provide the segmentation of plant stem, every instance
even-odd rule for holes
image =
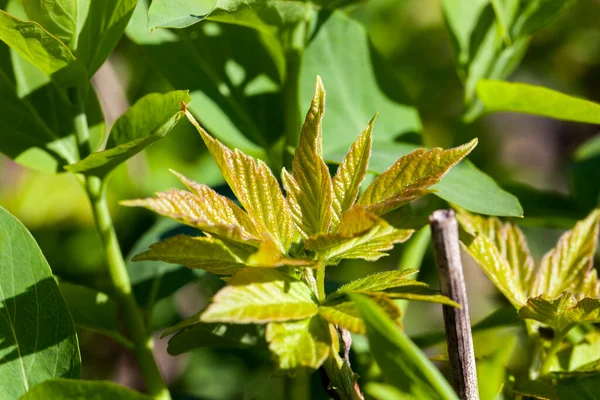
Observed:
[[[549,348],[545,353],[544,358],[541,364],[539,371],[539,375],[542,376],[546,375],[549,371],[553,361],[554,356],[559,349],[562,342],[562,336],[556,336],[553,340]]]
[[[323,302],[325,299],[325,272],[326,266],[324,262],[321,262],[317,267],[316,271],[317,277],[316,276],[317,289],[318,293],[317,293],[319,302]]]
[[[123,258],[109,210],[106,198],[106,187],[103,181],[96,177],[90,177],[87,181],[87,192],[92,205],[93,212],[99,234],[107,256],[109,274],[119,301],[124,310],[125,322],[128,331],[134,344],[134,349],[148,393],[156,399],[165,400],[170,400],[170,395],[163,380],[153,355],[153,340],[146,330],[142,313],[137,304],[133,294],[125,262]]]
[[[76,136],[78,146],[79,158],[80,160],[88,156],[92,151],[91,147],[89,131],[87,120],[87,116],[84,109],[83,104],[80,108],[79,114],[75,116],[73,120]]]

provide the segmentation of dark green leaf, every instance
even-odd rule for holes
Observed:
[[[378,72],[374,67],[367,32],[361,24],[339,11],[335,11],[327,17],[305,49],[301,65],[299,115],[305,111],[305,105],[311,102],[315,77],[320,75],[328,92],[326,117],[323,121],[324,155],[328,160],[340,147],[343,151],[337,162],[341,161],[355,139],[375,114],[379,113],[373,135],[373,140],[388,143],[401,134],[420,132],[421,126],[418,114],[414,108],[405,104],[404,99],[398,99],[398,93],[385,92],[378,79]],[[395,82],[386,80],[385,85],[393,86]]]
[[[109,381],[93,381],[79,380],[55,379],[40,384],[36,386],[24,396],[20,400],[46,400],[50,399],[59,400],[104,400],[108,399],[121,400],[151,400],[152,398],[130,389]]]
[[[0,281],[1,312],[0,325],[0,390],[2,399],[18,399],[33,386],[46,380],[59,377],[76,378],[80,375],[80,358],[78,344],[74,326],[68,309],[52,276],[50,268],[33,237],[17,219],[0,207]]]
[[[458,399],[451,387],[442,375],[421,351],[389,317],[369,299],[362,295],[350,294],[351,298],[360,312],[367,328],[367,335],[372,353],[388,382],[402,392],[420,399]]]
[[[168,134],[182,116],[184,104],[191,100],[187,91],[174,91],[166,94],[153,93],[144,97],[137,102],[122,116],[116,122],[111,131],[105,150],[92,154],[75,164],[64,167],[71,172],[103,177],[125,161]]]

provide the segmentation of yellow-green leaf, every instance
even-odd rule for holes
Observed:
[[[312,259],[296,258],[290,258],[281,254],[275,243],[271,240],[263,240],[261,243],[258,251],[253,254],[247,259],[247,263],[249,266],[264,267],[296,266],[309,266],[315,263]]]
[[[447,171],[470,153],[477,144],[477,138],[466,144],[452,149],[444,150],[440,148],[435,148],[430,150],[418,149],[402,157],[379,176],[375,180],[362,194],[359,198],[357,204],[364,206],[372,212],[378,215],[382,215],[429,193],[428,188],[438,182]]]
[[[174,264],[178,264],[193,268],[199,268],[218,275],[230,275],[244,268],[245,260],[251,253],[248,249],[238,245],[233,244],[229,245],[219,239],[208,237],[193,237],[185,235],[178,235],[160,242],[154,243],[147,251],[135,256],[132,261],[161,261]]]
[[[360,334],[366,334],[366,329],[364,323],[360,314],[353,302],[349,300],[343,300],[337,299],[337,300],[325,302],[319,309],[319,313],[324,319],[333,324],[344,328],[353,333]],[[389,298],[381,294],[373,294],[369,296],[391,319],[396,320],[401,316],[401,311],[397,305]]]
[[[376,116],[374,116],[364,131],[360,134],[339,166],[337,172],[332,181],[333,189],[333,227],[334,229],[341,219],[343,214],[351,208],[357,198],[361,184],[366,174],[371,153],[372,137],[372,131]]]
[[[586,280],[593,267],[593,257],[597,246],[598,230],[598,225],[600,218],[600,209],[596,209],[585,219],[577,223],[574,228],[561,236],[555,248],[548,252],[543,258],[536,274],[535,280],[529,297],[535,297],[543,294],[551,298],[559,295],[566,290],[572,290]],[[583,293],[573,293],[579,299],[583,298]]]
[[[150,198],[126,201],[122,202],[123,205],[145,207],[160,214],[210,233],[237,241],[258,245],[259,241],[259,236],[254,225],[246,213],[231,200],[219,194],[209,187],[195,182],[175,173],[192,192],[174,189],[168,192],[158,193],[156,198]]]
[[[276,243],[281,253],[285,254],[291,244],[294,233],[294,227],[289,207],[283,195],[276,179],[267,165],[261,160],[256,160],[246,155],[237,149],[233,151],[209,135],[198,123],[190,113],[186,110],[186,116],[197,129],[209,150],[215,159],[224,177],[234,193],[249,215],[263,239],[271,239]]]
[[[284,182],[286,191],[292,208],[294,219],[301,233],[306,237],[314,234],[328,231],[332,218],[332,205],[333,193],[332,182],[329,170],[323,159],[322,152],[322,120],[325,109],[325,92],[321,79],[317,78],[314,94],[310,108],[307,113],[301,132],[298,146],[295,151],[292,167],[293,177],[286,173]]]
[[[267,325],[265,336],[272,354],[275,356],[278,368],[282,370],[290,370],[302,367],[311,368],[315,369],[319,368],[328,356],[331,345],[331,339],[327,325],[322,319],[317,316],[311,318],[303,319],[298,321],[286,322],[272,322]]]
[[[408,240],[414,231],[394,228],[382,219],[368,213],[351,209],[343,217],[336,233],[317,235],[306,240],[305,244],[306,248],[316,253],[318,258],[324,260],[330,264],[334,264],[343,259],[362,259],[373,261],[385,255],[384,251],[392,249],[395,243],[399,243]],[[356,216],[358,220],[352,221],[351,215]]]
[[[247,268],[235,274],[215,296],[212,302],[200,318],[204,322],[259,323],[263,323],[275,321],[287,321],[307,318],[317,314],[318,306],[311,290],[306,284],[274,269]]]

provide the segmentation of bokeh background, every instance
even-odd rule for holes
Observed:
[[[517,114],[497,114],[482,118],[468,126],[461,122],[463,87],[457,75],[450,42],[439,0],[370,0],[359,4],[351,13],[368,28],[373,48],[379,52],[419,112],[423,125],[423,141],[428,146],[449,146],[476,135],[480,144],[470,160],[517,196],[527,186],[568,195],[571,164],[577,147],[599,133],[597,127]],[[16,216],[31,230],[56,275],[65,280],[74,280],[102,290],[110,291],[103,252],[94,227],[88,202],[73,176],[65,174],[53,175],[30,171],[0,155],[0,204]],[[222,189],[223,180],[195,131],[189,124],[180,123],[169,136],[122,166],[114,173],[109,186],[111,206],[123,252],[129,255],[138,240],[159,220],[153,213],[118,206],[119,200],[146,196],[178,185],[169,168],[174,169],[196,180]],[[600,0],[580,0],[550,25],[535,34],[525,58],[510,79],[539,85],[600,102]],[[299,377],[291,379],[271,376],[267,359],[250,352],[202,349],[183,356],[172,357],[166,353],[166,339],[156,339],[156,346],[160,365],[177,397],[193,399],[290,398],[291,388],[302,386],[313,391],[310,398],[323,397],[318,375],[313,376],[310,387]],[[140,57],[140,49],[125,37],[94,79],[107,120],[113,121],[141,96],[149,92],[169,90],[169,85]],[[110,379],[137,388],[142,386],[133,356],[106,337],[82,329],[79,333],[86,379]],[[161,300],[153,310],[153,327],[157,332],[196,312],[219,285],[214,279],[203,277],[198,282],[183,287],[174,296]],[[504,302],[477,266],[467,261],[467,279],[473,323],[479,321]],[[575,219],[558,217],[555,221],[523,220],[523,226],[536,260],[551,247],[557,238]],[[440,306],[410,304],[403,323],[407,332],[414,337],[442,329]],[[399,245],[389,256],[374,264],[359,262],[346,263],[331,271],[332,286],[370,272],[396,268],[404,251]],[[485,333],[475,337],[478,357],[493,357],[504,340],[489,340]],[[377,374],[364,359],[365,340],[356,337],[354,363],[362,377]],[[422,263],[420,278],[438,286],[430,247]],[[514,337],[512,330],[494,331],[493,336]],[[441,353],[441,349],[433,347],[426,350],[432,358]],[[588,179],[599,180],[600,176],[590,175]]]

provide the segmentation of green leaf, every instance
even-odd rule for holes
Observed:
[[[395,228],[382,219],[370,213],[361,207],[354,207],[342,216],[342,221],[336,232],[328,234],[322,234],[311,237],[305,241],[306,248],[315,252],[318,258],[325,261],[329,264],[335,264],[344,259],[362,259],[374,261],[386,255],[385,251],[392,249],[394,244],[408,240],[414,231]]]
[[[59,377],[79,377],[81,364],[77,338],[71,316],[52,274],[49,266],[33,237],[17,219],[0,207],[0,287],[0,315],[0,337],[3,338],[0,345],[0,390],[2,399],[18,399],[33,386],[46,380]]]
[[[308,318],[318,313],[318,307],[314,295],[307,285],[287,275],[272,269],[266,269],[248,268],[237,273],[228,281],[226,286],[217,293],[212,302],[200,318],[204,322],[260,323],[276,321],[287,321]]]
[[[82,87],[86,82],[87,75],[84,67],[74,56],[71,51],[65,44],[45,30],[42,26],[35,22],[21,20],[0,9],[0,40],[4,42],[45,74],[51,77],[61,88]]]
[[[259,346],[267,348],[264,338],[264,327],[254,324],[247,324],[243,325],[237,324],[204,323],[200,322],[200,313],[195,316],[169,329],[162,334],[163,337],[180,329],[185,327],[169,340],[167,351],[172,355],[179,355],[200,348],[220,348],[235,349],[255,347]]]
[[[542,259],[530,292],[530,298],[542,295],[552,298],[559,296],[564,290],[571,290],[577,299],[588,297],[600,297],[600,284],[597,280],[596,272],[593,268],[593,259],[597,245],[600,217],[600,209],[596,209],[590,213],[588,217],[576,224],[573,229],[562,235],[554,249],[548,252]]]
[[[64,0],[59,2],[48,0],[24,0],[23,5],[30,20],[37,22],[42,26],[51,34],[56,37],[71,48],[73,48],[77,38],[78,0]]]
[[[361,316],[355,304],[351,301],[340,298],[329,299],[319,307],[319,315],[329,322],[337,326],[344,328],[353,333],[360,334],[365,334],[366,328]],[[397,320],[401,315],[401,311],[397,305],[388,297],[381,293],[373,293],[368,297],[373,301],[393,320]]]
[[[477,95],[484,104],[486,112],[516,112],[544,116],[556,119],[563,120],[596,124],[600,124],[600,104],[571,96],[543,87],[520,83],[514,83],[499,81],[480,81],[477,86]]]
[[[138,0],[105,0],[101,1],[89,0],[78,0],[83,4],[80,4],[80,11],[87,9],[87,15],[79,15],[80,23],[85,19],[83,26],[79,35],[76,54],[78,59],[87,67],[88,75],[90,79],[110,55],[122,36],[136,6]]]
[[[470,153],[477,144],[477,138],[462,146],[447,150],[436,148],[430,150],[420,149],[402,157],[375,179],[372,184],[368,186],[358,199],[357,204],[365,207],[370,211],[378,215],[382,215],[429,193],[427,189],[439,181],[447,171]]]
[[[371,153],[372,133],[373,127],[376,117],[375,115],[371,120],[365,129],[352,145],[338,167],[336,174],[332,180],[333,190],[333,228],[334,230],[341,219],[343,214],[353,206],[357,198],[361,184],[365,178]]]
[[[186,266],[190,268],[199,268],[217,275],[231,275],[245,267],[245,260],[251,253],[248,249],[235,245],[229,245],[221,240],[210,237],[193,237],[185,235],[178,235],[154,244],[150,248],[150,249],[134,257],[132,261],[161,261],[173,264],[177,264]]]
[[[454,399],[458,398],[449,384],[442,375],[420,350],[389,318],[386,314],[371,301],[363,295],[351,294],[351,298],[360,312],[365,323],[371,351],[388,383],[392,385],[402,392],[423,399]]]
[[[377,127],[373,134],[374,141],[392,143],[399,135],[421,131],[421,123],[416,109],[408,104],[395,80],[384,68],[374,49],[370,48],[368,35],[363,25],[337,9],[332,12],[322,11],[322,23],[314,36],[307,45],[304,51],[300,68],[299,103],[301,107],[309,103],[312,97],[315,76],[320,75],[328,91],[327,106],[327,117],[323,120],[324,153],[325,159],[331,159],[331,154],[338,149],[344,149],[340,161],[354,141],[355,135],[363,131],[366,122],[378,112]],[[298,116],[304,110],[298,110]]]
[[[157,0],[152,2],[148,15],[150,29],[161,28],[183,28],[206,19],[215,21],[242,25],[259,30],[270,31],[275,27],[290,25],[302,19],[306,12],[306,5],[300,1],[285,1],[277,0],[273,1],[261,0],[181,0],[175,5],[167,0]]]
[[[323,232],[328,232],[332,219],[332,211],[333,192],[332,181],[328,168],[323,159],[322,150],[322,120],[325,110],[325,90],[319,76],[316,83],[314,96],[302,127],[298,146],[295,151],[292,166],[293,177],[283,171],[282,180],[287,193],[287,200],[295,222],[299,230],[304,237]]]
[[[54,399],[59,400],[63,399],[76,400],[101,400],[109,398],[123,400],[151,400],[151,397],[142,394],[133,390],[109,381],[93,381],[79,380],[55,379],[37,385],[20,400],[41,400]]]
[[[143,150],[169,133],[183,115],[185,104],[189,102],[190,98],[187,91],[175,91],[165,94],[156,93],[147,95],[134,104],[127,112],[118,119],[111,130],[105,150],[92,154],[75,164],[64,167],[71,172],[104,177],[119,165]]]
[[[291,370],[303,367],[315,369],[319,368],[329,355],[331,344],[331,338],[329,333],[327,324],[318,316],[313,317],[297,321],[287,322],[271,322],[267,326],[265,337],[269,345],[269,349],[275,357],[277,367],[282,370]]]
[[[118,334],[117,319],[117,304],[106,294],[87,287],[62,281],[59,284],[60,291],[68,307],[75,324],[80,327],[97,331],[112,336]]]
[[[287,202],[282,193],[278,182],[267,165],[261,160],[253,159],[237,149],[233,152],[216,139],[212,138],[196,121],[190,113],[186,111],[186,116],[197,129],[209,150],[215,159],[224,177],[239,201],[248,213],[264,240],[273,240],[281,253],[286,254],[294,235],[294,227],[290,210]],[[277,218],[272,217],[277,214]]]

